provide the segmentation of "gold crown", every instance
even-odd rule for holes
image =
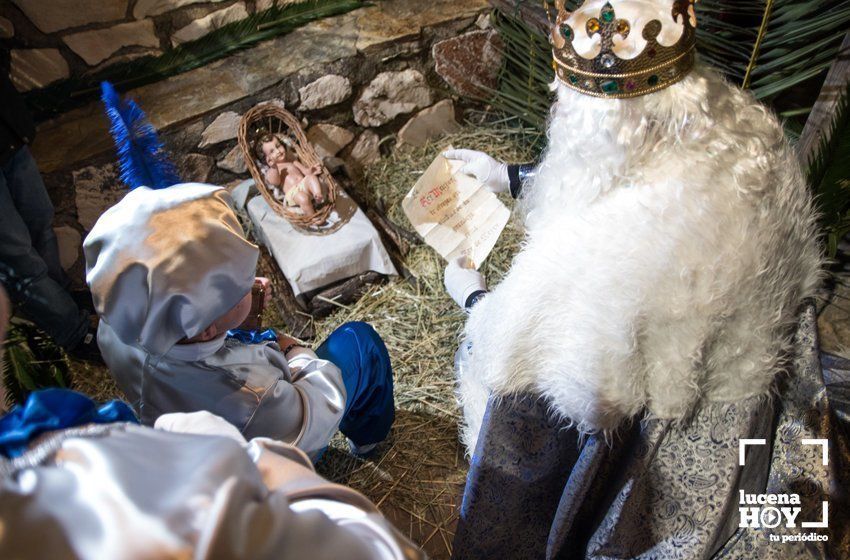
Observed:
[[[648,43],[637,57],[626,59],[618,57],[614,52],[616,35],[624,41],[636,31],[628,20],[619,18],[610,2],[603,6],[598,16],[587,19],[583,30],[574,29],[567,21],[585,8],[580,8],[571,13],[564,8],[564,0],[556,0],[558,14],[551,31],[550,40],[553,46],[553,64],[557,77],[563,84],[584,94],[606,98],[627,98],[640,96],[661,90],[683,79],[693,67],[695,60],[696,24],[693,7],[696,0],[672,0],[671,21],[663,22],[656,19],[650,21],[642,28],[642,37]],[[594,58],[585,58],[577,53],[572,42],[582,30],[590,40],[599,35],[601,39],[601,49]],[[658,38],[665,25],[677,25],[683,27],[681,37],[671,46],[665,46],[659,43]]]

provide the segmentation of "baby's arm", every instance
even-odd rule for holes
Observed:
[[[306,179],[307,187],[314,199],[321,203],[324,202],[324,193],[320,182],[317,176],[321,171],[321,166],[317,165],[316,166],[308,167],[299,161],[295,161],[294,164],[303,172]]]
[[[265,177],[269,184],[276,186],[280,186],[282,182],[280,172],[274,167],[270,167],[265,173]]]
[[[322,168],[320,165],[316,165],[309,167],[299,161],[294,161],[293,164],[306,176],[313,175],[317,175],[321,173]]]

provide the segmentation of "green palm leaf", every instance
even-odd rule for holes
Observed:
[[[697,6],[700,27],[698,31],[698,50],[702,58],[719,69],[735,82],[751,89],[757,98],[770,100],[792,87],[818,75],[828,68],[835,58],[850,21],[850,0],[702,0]]]
[[[5,342],[5,357],[2,366],[2,382],[6,388],[7,408],[23,402],[28,394],[37,390],[50,387],[68,387],[68,368],[60,350],[49,338],[32,326],[12,323]]]
[[[821,143],[809,167],[808,178],[812,186],[820,215],[829,257],[835,257],[838,243],[850,230],[850,84],[848,84],[836,106],[834,117],[829,130],[823,135]]]
[[[491,15],[491,21],[502,37],[505,46],[504,55],[504,64],[500,74],[498,91],[494,91],[490,104],[541,131],[545,128],[546,119],[552,100],[549,85],[554,78],[554,72],[551,65],[551,52],[547,38],[541,31],[530,26],[522,20],[497,10]]]

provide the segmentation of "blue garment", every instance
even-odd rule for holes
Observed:
[[[6,287],[11,299],[23,313],[65,349],[71,349],[83,339],[88,330],[88,313],[79,309],[64,287],[69,282],[60,264],[56,237],[52,226],[54,210],[35,162],[27,147],[23,147],[4,165],[0,167],[0,282]]]
[[[315,350],[318,357],[331,362],[340,368],[347,395],[346,407],[340,426],[340,431],[357,445],[362,446],[383,441],[388,435],[394,419],[393,374],[389,355],[384,343],[378,334],[369,324],[361,322],[350,322],[339,327]]]
[[[115,400],[98,407],[95,402],[80,393],[63,389],[47,389],[31,393],[24,405],[19,405],[0,419],[0,454],[10,458],[21,455],[27,448],[31,440],[45,432],[64,429],[91,423],[103,424],[117,422],[138,422],[132,410],[126,403]]]
[[[228,331],[227,332],[226,339],[233,339],[245,344],[261,344],[265,342],[274,342],[278,341],[278,337],[276,333],[273,329],[268,329],[260,331],[256,330],[233,329]]]

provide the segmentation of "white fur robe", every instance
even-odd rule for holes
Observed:
[[[801,170],[777,120],[764,107],[707,68],[698,66],[684,81],[658,93],[628,100],[608,100],[584,96],[560,85],[549,128],[549,145],[533,182],[526,185],[521,205],[527,232],[525,244],[502,283],[474,307],[465,330],[473,350],[458,385],[465,416],[464,441],[473,452],[488,396],[526,390],[544,395],[555,412],[585,433],[613,430],[624,421],[641,414],[685,420],[702,401],[730,401],[769,393],[774,379],[783,366],[799,303],[816,292],[821,259],[815,236],[815,215]]]

